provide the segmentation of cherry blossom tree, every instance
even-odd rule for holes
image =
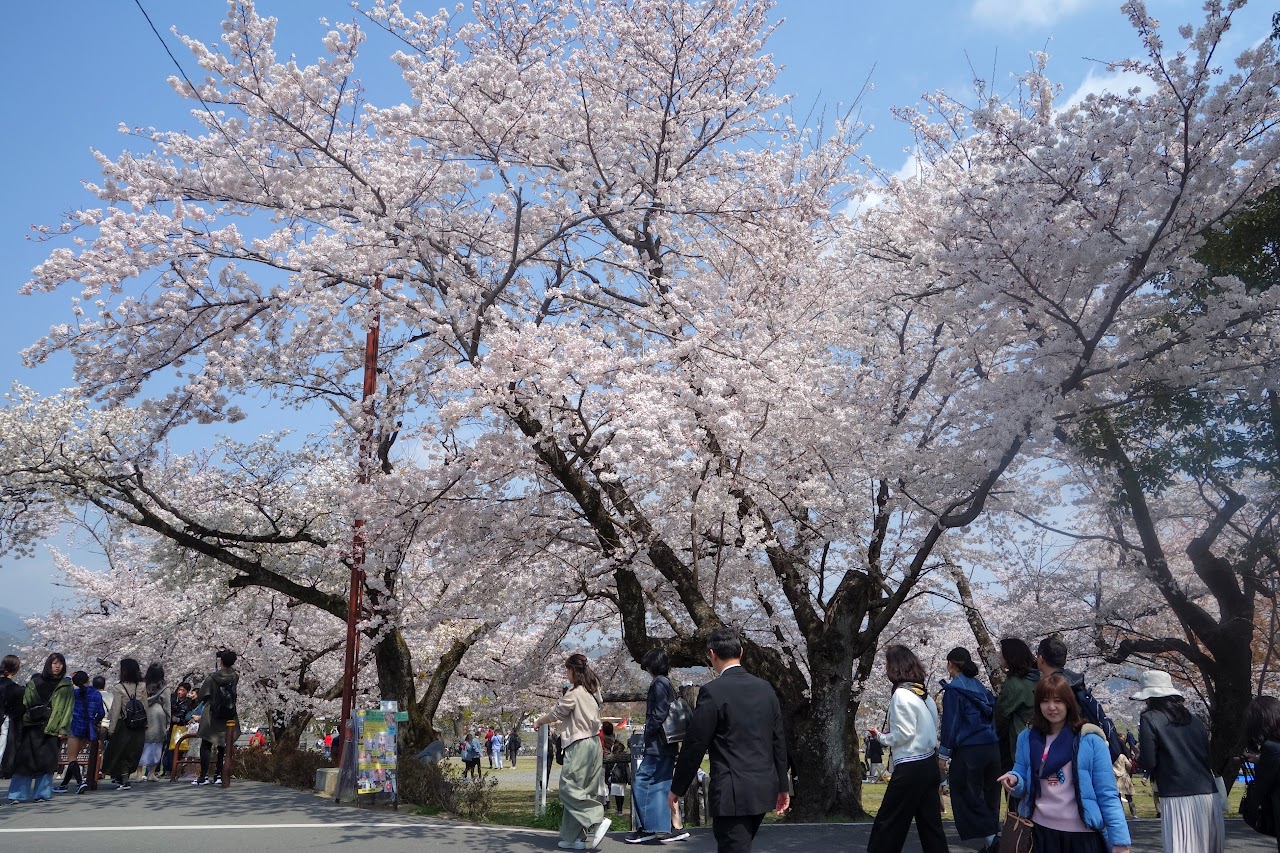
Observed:
[[[906,120],[918,136],[920,176],[885,186],[880,205],[854,218],[837,213],[863,182],[849,170],[857,127],[801,128],[786,118],[765,46],[768,4],[751,0],[493,3],[475,3],[468,19],[407,14],[398,2],[374,3],[365,20],[396,35],[410,103],[377,108],[355,74],[362,30],[339,23],[324,41],[328,56],[305,68],[273,54],[274,21],[232,1],[221,47],[185,41],[207,77],[178,94],[200,100],[203,135],[136,131],[148,152],[101,159],[100,208],[77,211],[27,288],[34,293],[79,285],[77,317],[28,350],[31,362],[69,352],[84,396],[110,418],[126,417],[110,506],[190,549],[238,558],[262,536],[296,563],[277,573],[298,599],[342,605],[334,587],[297,582],[294,572],[335,573],[344,553],[346,519],[366,517],[381,537],[370,588],[379,677],[404,696],[409,652],[396,628],[408,559],[423,542],[445,542],[433,595],[477,559],[532,604],[612,609],[632,658],[661,645],[679,666],[701,662],[705,633],[726,623],[744,627],[748,665],[772,681],[784,701],[799,817],[861,813],[855,718],[880,639],[931,576],[956,563],[957,534],[982,517],[1004,477],[1063,424],[1127,398],[1154,376],[1176,388],[1198,384],[1206,350],[1221,377],[1254,370],[1274,335],[1275,297],[1223,280],[1216,301],[1178,326],[1155,324],[1182,283],[1201,277],[1201,235],[1276,183],[1277,72],[1273,47],[1261,43],[1224,73],[1215,57],[1231,11],[1214,2],[1173,53],[1138,3],[1126,7],[1150,55],[1125,67],[1152,80],[1153,94],[1102,95],[1057,113],[1043,64],[1025,77],[1026,97],[966,107],[940,94]],[[207,476],[201,502],[156,510],[128,460],[180,427],[240,418],[239,398],[266,394],[289,406],[329,405],[342,415],[328,449],[373,431],[380,461],[366,489],[345,489],[336,463],[296,508],[292,489],[256,505],[239,497],[276,486],[256,459],[235,489]],[[102,462],[79,455],[50,479],[30,478],[16,453],[5,469],[8,530],[30,536],[42,495],[101,506],[104,478],[74,479]],[[356,397],[366,327],[376,320],[381,334],[379,395],[368,405]],[[8,430],[48,433],[30,408]],[[266,578],[273,565],[254,557],[235,576]],[[63,466],[55,441],[34,441]]]

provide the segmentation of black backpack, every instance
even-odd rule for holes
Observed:
[[[236,685],[232,682],[216,684],[211,698],[213,703],[212,716],[215,721],[223,723],[237,719],[237,696]]]
[[[1087,722],[1095,725],[1102,729],[1108,745],[1112,763],[1122,754],[1126,754],[1125,743],[1113,723],[1106,714],[1101,704],[1093,695],[1090,689],[1082,684],[1072,687],[1083,718]]]
[[[139,698],[135,690],[134,695],[128,695],[121,712],[121,717],[125,729],[129,731],[142,731],[147,728],[148,718],[146,706]]]

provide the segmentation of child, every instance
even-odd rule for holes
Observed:
[[[88,788],[88,781],[82,776],[78,757],[81,749],[97,740],[98,729],[106,713],[101,693],[89,684],[89,677],[85,671],[77,671],[72,675],[73,695],[72,717],[66,745],[67,764],[61,784],[52,790],[59,793],[67,792],[73,774],[77,784],[77,794],[83,794]]]

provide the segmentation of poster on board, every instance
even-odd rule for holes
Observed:
[[[357,794],[396,794],[397,742],[397,715],[395,707],[376,710],[363,711],[359,713],[359,740],[357,770]]]

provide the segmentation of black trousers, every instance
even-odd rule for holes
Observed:
[[[998,833],[999,826],[999,811],[1001,787],[997,780],[1001,774],[998,744],[958,746],[952,752],[949,779],[951,800],[954,812],[956,833],[964,840],[982,838]]]
[[[211,755],[214,750],[213,742],[202,739],[200,750],[200,779],[207,779]],[[225,749],[224,745],[217,745],[216,750],[215,776],[221,777],[224,765]]]
[[[881,806],[873,824],[867,847],[868,853],[901,853],[911,824],[914,819],[923,853],[947,853],[948,845],[943,828],[939,790],[941,775],[935,755],[931,754],[928,758],[895,764]]]
[[[713,818],[713,834],[717,842],[718,853],[750,853],[753,841],[764,816],[764,814],[745,816],[718,816]]]

